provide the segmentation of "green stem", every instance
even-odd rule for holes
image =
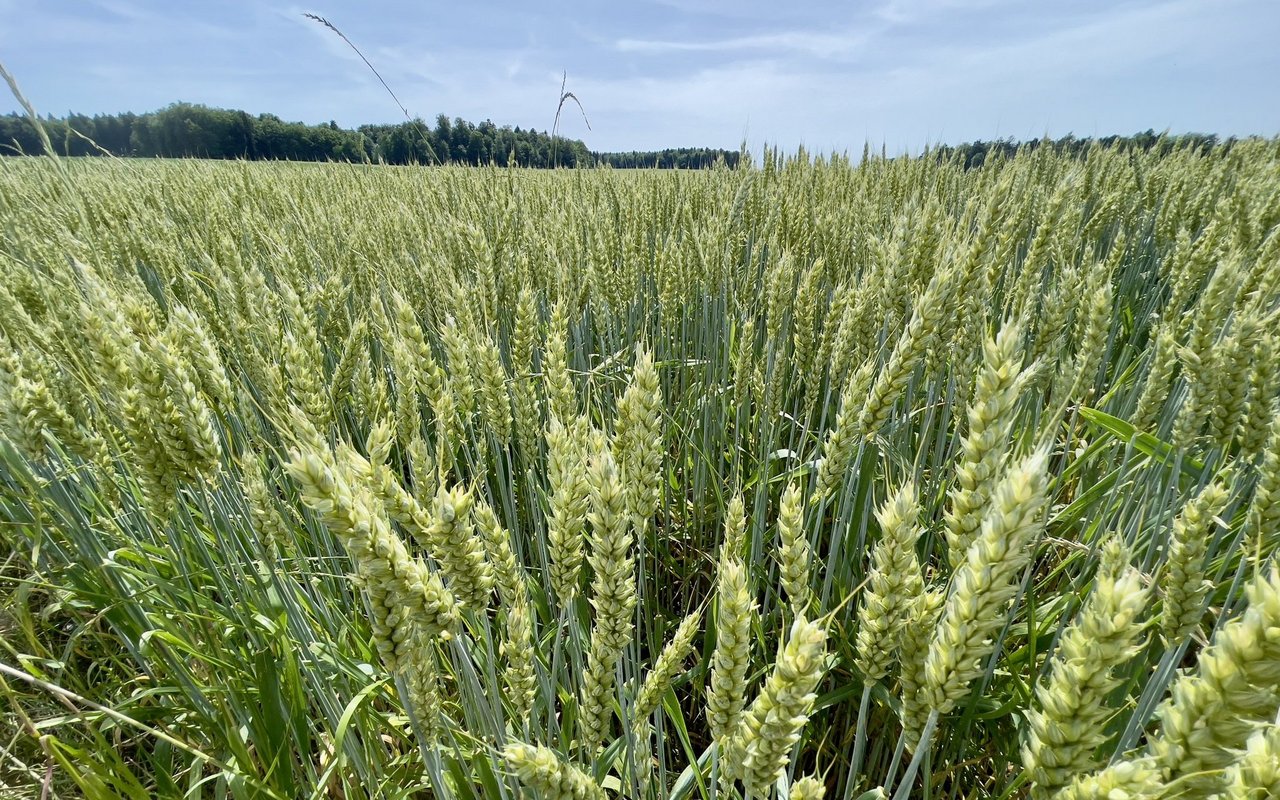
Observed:
[[[893,796],[893,800],[907,800],[917,772],[925,754],[930,747],[932,736],[938,720],[938,713],[935,709],[930,714],[920,736],[918,745],[901,783]]]
[[[864,686],[858,710],[855,737],[854,748],[845,789],[845,796],[846,800],[852,796],[852,791],[861,770],[866,748],[867,715],[872,687],[872,683],[868,682]]]

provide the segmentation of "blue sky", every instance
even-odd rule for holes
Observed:
[[[300,16],[305,10],[328,17],[364,51],[412,113],[432,121],[437,113],[547,130],[552,126],[562,70],[587,111],[592,131],[576,115],[564,118],[562,131],[601,151],[702,145],[736,148],[740,142],[859,152],[865,140],[894,152],[915,151],[927,143],[1074,133],[1080,136],[1158,130],[1274,135],[1280,132],[1280,0],[857,0],[850,2],[658,0],[643,2],[452,2],[300,0],[0,0],[0,56],[41,113],[145,111],[179,100],[346,126],[399,119],[399,110],[358,59],[335,35]],[[6,92],[0,113],[18,108]]]

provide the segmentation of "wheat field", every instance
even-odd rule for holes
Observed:
[[[1280,140],[1249,140],[1211,149],[1094,147],[1077,158],[1040,146],[969,169],[942,156],[855,159],[779,153],[701,172],[424,168],[236,162],[0,159],[0,794],[20,798],[860,798],[1262,798],[1280,795]]]

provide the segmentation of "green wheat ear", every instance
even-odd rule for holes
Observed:
[[[1104,549],[1114,551],[1104,555],[1105,561],[1114,562],[1114,568],[1101,571],[1076,621],[1063,632],[1047,678],[1036,689],[1037,710],[1028,713],[1028,736],[1022,750],[1023,762],[1031,778],[1031,797],[1048,799],[1097,766],[1093,755],[1107,739],[1106,722],[1116,711],[1106,706],[1108,698],[1123,681],[1114,673],[1125,665],[1140,651],[1143,626],[1139,619],[1146,609],[1148,593],[1137,570],[1127,569],[1128,556],[1119,541],[1111,540]]]
[[[878,509],[876,515],[882,535],[872,552],[872,568],[859,612],[855,667],[868,684],[885,676],[900,644],[904,629],[924,591],[915,549],[921,530],[919,519],[921,511],[914,484],[907,483]]]
[[[539,792],[548,800],[605,800],[606,794],[589,776],[576,767],[562,760],[553,751],[541,746],[536,746],[512,742],[503,751],[503,758],[507,766],[522,784]]]
[[[936,714],[948,713],[971,689],[970,683],[982,674],[982,658],[989,653],[993,645],[992,638],[1004,622],[1005,606],[1016,592],[1014,578],[1030,560],[1029,552],[1046,498],[1047,477],[1045,473],[1047,452],[1038,451],[1010,468],[996,488],[977,537],[967,551],[966,559],[956,572],[925,662],[925,683],[921,690],[924,703]]]
[[[785,643],[779,652],[772,671],[757,697],[746,710],[725,747],[725,767],[740,779],[750,793],[764,795],[788,765],[793,746],[799,741],[802,727],[807,722],[816,698],[815,690],[825,670],[827,633],[822,627],[801,617],[792,626]]]
[[[1273,569],[1269,574],[1261,574],[1245,588],[1248,605],[1243,614],[1223,625],[1215,634],[1208,649],[1201,652],[1195,670],[1181,675],[1171,688],[1169,700],[1159,709],[1160,729],[1152,736],[1149,751],[1166,780],[1177,779],[1191,791],[1215,792],[1224,789],[1223,772],[1259,725],[1273,721],[1280,710],[1280,639],[1275,633],[1280,627],[1280,573]]]
[[[1226,789],[1223,796],[1231,800],[1251,800],[1255,798],[1280,796],[1280,725],[1271,724],[1253,734],[1247,742],[1244,750],[1224,774]]]
[[[752,648],[751,631],[755,607],[746,569],[739,560],[726,553],[722,555],[718,570],[718,587],[716,609],[716,645],[712,658],[706,694],[708,724],[711,734],[717,742],[725,742],[736,730],[746,703],[747,681]]]
[[[824,800],[826,793],[826,788],[818,779],[811,776],[805,776],[792,784],[788,796],[788,800]]]

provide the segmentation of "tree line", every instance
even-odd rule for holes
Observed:
[[[659,151],[634,151],[591,154],[597,163],[609,165],[616,168],[703,169],[712,167],[722,160],[729,167],[736,167],[741,157],[741,152],[709,148],[670,148]]]
[[[315,125],[285,121],[273,114],[251,115],[245,111],[214,108],[196,104],[176,103],[156,112],[43,117],[41,121],[57,154],[67,156],[194,157],[220,159],[323,161],[405,164],[515,165],[539,168],[607,165],[615,168],[704,169],[722,162],[734,168],[743,156],[743,151],[708,148],[670,148],[658,151],[591,152],[582,141],[531,129],[497,125],[488,120],[476,124],[439,114],[433,128],[420,120],[391,124],[367,124],[348,130],[332,122]],[[1206,154],[1217,147],[1230,149],[1236,140],[1198,133],[1168,135],[1149,130],[1129,136],[1043,138],[1024,142],[1008,139],[936,146],[928,152],[938,159],[958,161],[967,168],[981,167],[991,157],[1010,158],[1020,149],[1051,148],[1054,152],[1079,157],[1095,146],[1167,151],[1183,148]],[[37,132],[27,116],[13,113],[0,116],[0,155],[37,154],[44,150]]]
[[[1226,153],[1238,142],[1234,136],[1221,139],[1214,134],[1191,133],[1175,135],[1148,130],[1128,136],[1111,135],[1099,137],[1079,137],[1069,134],[1057,139],[1044,138],[1019,142],[1011,138],[989,141],[978,140],[954,146],[940,146],[930,149],[936,157],[945,161],[955,160],[967,168],[979,168],[989,159],[995,157],[1007,160],[1021,150],[1034,150],[1045,146],[1055,153],[1073,157],[1083,156],[1093,147],[1146,151],[1154,150],[1163,156],[1175,150],[1188,150],[1205,156],[1220,146]]]
[[[478,124],[440,114],[432,127],[420,120],[395,124],[366,124],[352,130],[331,123],[315,125],[285,121],[273,114],[252,115],[244,111],[214,108],[178,102],[156,112],[43,117],[41,121],[58,156],[196,157],[218,159],[325,161],[407,164],[515,165],[538,168],[607,165],[618,167],[706,168],[721,160],[733,167],[739,161],[740,152],[705,148],[670,149],[656,152],[601,153],[589,151],[584,142],[531,129],[496,125],[488,119]],[[0,155],[40,154],[44,151],[38,133],[27,116],[13,113],[0,117]]]

